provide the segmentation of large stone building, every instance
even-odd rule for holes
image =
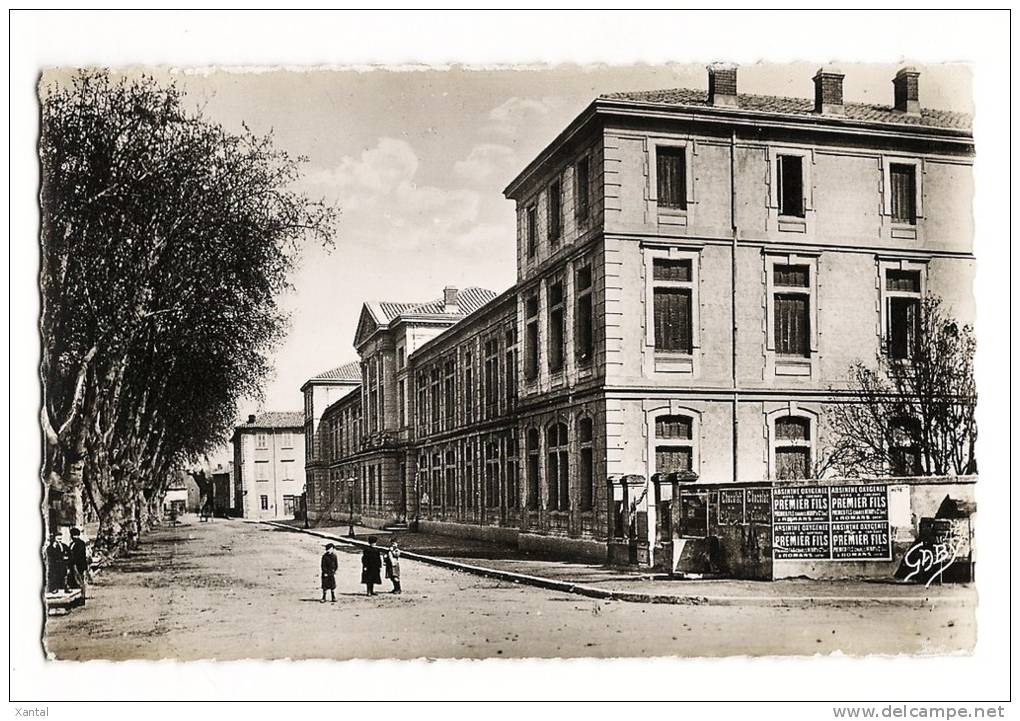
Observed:
[[[232,439],[233,452],[234,490],[233,513],[241,517],[259,519],[294,518],[301,505],[301,498],[305,491],[305,467],[304,418],[300,412],[266,412],[248,416],[247,422],[236,427]]]
[[[823,68],[814,78],[814,100],[740,94],[734,67],[709,68],[708,92],[684,89],[604,95],[593,101],[504,191],[517,206],[517,283],[503,294],[446,289],[444,299],[426,304],[366,303],[354,342],[361,360],[361,384],[320,411],[314,467],[308,466],[311,516],[379,524],[407,518],[433,529],[604,557],[616,538],[637,532],[653,550],[666,534],[668,489],[651,482],[655,475],[687,470],[708,483],[809,477],[826,433],[824,407],[847,400],[846,373],[852,361],[909,355],[922,295],[939,294],[963,322],[973,321],[972,138],[969,116],[920,106],[919,72],[906,67],[892,79],[891,106],[844,103],[841,73]]]

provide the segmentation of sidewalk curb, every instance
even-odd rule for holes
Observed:
[[[401,559],[411,560],[470,574],[603,600],[637,603],[694,606],[729,606],[810,607],[829,605],[879,606],[887,605],[925,607],[937,604],[946,605],[966,605],[972,599],[961,596],[938,598],[903,596],[877,597],[837,596],[733,596],[677,595],[608,590],[604,588],[472,565],[461,562],[401,549]],[[261,524],[297,533],[301,533],[357,547],[368,547],[368,542],[310,529],[304,529],[273,521],[243,519],[244,523]]]

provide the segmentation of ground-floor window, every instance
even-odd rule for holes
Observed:
[[[499,482],[499,443],[495,441],[486,442],[485,459],[485,503],[488,508],[496,508],[500,505]]]
[[[809,418],[797,416],[788,416],[775,419],[774,428],[775,477],[781,480],[810,478],[811,462],[811,424]]]
[[[578,426],[578,435],[580,450],[579,476],[580,490],[580,503],[582,511],[591,511],[594,503],[594,486],[595,482],[593,444],[593,421],[589,418],[580,418]]]
[[[260,509],[264,511],[268,511],[268,495],[260,495]]]
[[[570,506],[569,491],[569,459],[567,427],[565,423],[557,423],[547,428],[547,509],[552,510],[569,510]]]
[[[537,510],[539,506],[539,437],[537,429],[529,429],[526,436],[527,472],[527,508],[531,510]]]

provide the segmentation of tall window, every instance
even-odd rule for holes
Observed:
[[[590,158],[586,155],[576,162],[574,183],[575,187],[574,193],[575,197],[575,214],[578,220],[582,221],[588,218],[590,211],[590,184],[591,180],[590,165]]]
[[[397,393],[398,415],[398,424],[402,429],[406,424],[405,397],[405,379],[398,380]]]
[[[692,261],[688,259],[654,258],[653,263],[653,288],[655,348],[656,352],[686,354],[692,354]]]
[[[375,466],[368,466],[368,487],[369,505],[372,506],[376,505],[377,501],[376,493],[375,472],[376,471]]]
[[[902,418],[895,420],[891,425],[889,443],[890,473],[895,476],[917,476],[922,474],[920,440],[920,423],[914,418]]]
[[[464,357],[465,368],[464,377],[464,405],[465,423],[471,423],[474,419],[474,414],[475,410],[474,403],[474,372],[472,352],[466,351]]]
[[[693,458],[693,422],[690,417],[681,415],[669,415],[656,418],[655,423],[655,473],[668,473],[692,470]]]
[[[427,402],[428,390],[427,377],[424,372],[417,373],[417,407],[418,433],[423,435],[427,433],[428,409]]]
[[[369,406],[370,422],[372,431],[377,431],[379,427],[378,400],[377,369],[374,360],[369,362],[368,368],[369,382]]]
[[[268,447],[267,436],[266,432],[260,432],[256,434],[256,448],[261,449],[265,449]]]
[[[534,258],[537,251],[537,211],[535,205],[529,205],[525,211],[525,226],[527,257]]]
[[[593,354],[593,314],[591,265],[585,265],[577,269],[575,276],[575,355],[579,365],[587,365],[591,363]]]
[[[260,509],[264,511],[268,511],[268,495],[260,495]]]
[[[774,339],[776,353],[780,355],[810,357],[810,272],[808,266],[796,265],[774,265],[773,269],[774,301]]]
[[[385,430],[386,426],[385,405],[385,382],[384,359],[381,355],[377,358],[378,368],[377,380],[378,390],[378,405],[375,410],[378,420],[377,426],[380,431]]]
[[[475,509],[478,505],[478,492],[476,480],[474,472],[474,449],[470,441],[464,445],[464,460],[465,464],[464,471],[464,494],[462,494],[465,509]]]
[[[920,334],[921,286],[920,271],[890,270],[885,275],[887,332],[886,337],[886,352],[891,359],[908,360],[915,356]]]
[[[557,281],[551,284],[548,289],[549,339],[548,359],[550,372],[556,372],[562,370],[564,362],[565,339],[564,328],[564,295],[562,282]]]
[[[486,443],[485,450],[485,505],[489,508],[495,508],[500,505],[499,490],[499,442],[491,441]]]
[[[506,398],[508,411],[511,410],[517,399],[518,368],[517,331],[516,327],[511,327],[506,334],[505,374],[506,380]]]
[[[442,476],[443,472],[442,459],[440,453],[433,453],[432,456],[430,494],[431,505],[438,508],[443,504],[441,502],[442,498]]]
[[[517,509],[519,505],[518,482],[519,484],[518,473],[519,462],[518,457],[518,441],[516,429],[511,429],[510,434],[507,440],[507,451],[505,480],[506,486],[506,499],[507,507],[512,510]]]
[[[526,325],[525,330],[525,375],[528,380],[534,380],[538,374],[538,299],[536,295],[526,299],[525,306]]]
[[[280,447],[286,449],[293,448],[293,434],[289,431],[283,431],[280,435]]]
[[[547,191],[548,208],[547,231],[550,245],[556,245],[561,238],[562,230],[562,201],[561,182],[557,179],[550,184]]]
[[[269,465],[268,461],[255,461],[255,481],[269,481]]]
[[[548,487],[547,506],[548,510],[569,510],[570,506],[569,489],[569,454],[567,428],[565,423],[557,423],[547,428],[547,481]]]
[[[775,419],[774,431],[775,475],[778,480],[810,478],[811,462],[811,425],[808,418],[793,416],[788,416]]]
[[[778,155],[778,168],[779,209],[780,215],[796,217],[804,217],[803,157],[796,155]]]
[[[890,163],[889,173],[891,189],[890,207],[893,223],[916,224],[916,167],[912,165]]]
[[[539,434],[537,429],[528,429],[526,436],[526,455],[527,495],[526,502],[528,510],[536,510],[539,506]]]
[[[440,425],[441,398],[440,391],[440,369],[436,367],[431,370],[431,392],[430,396],[431,408],[431,432],[435,433],[439,431]]]
[[[454,450],[447,450],[445,457],[446,462],[445,473],[446,477],[445,500],[444,504],[447,508],[452,509],[456,507],[457,494],[456,477],[456,456]]]
[[[580,448],[580,470],[579,474],[580,490],[580,502],[582,511],[591,511],[593,507],[595,482],[593,444],[593,421],[589,418],[581,418],[578,427],[578,432]]]
[[[681,210],[687,210],[686,160],[685,149],[681,147],[660,146],[656,148],[657,203],[659,207]]]
[[[455,412],[456,408],[455,395],[455,362],[451,360],[444,363],[444,400],[446,428],[452,428],[455,424]]]
[[[484,345],[485,356],[484,377],[485,388],[484,392],[487,416],[495,415],[498,407],[499,395],[499,343],[497,337],[487,339]]]

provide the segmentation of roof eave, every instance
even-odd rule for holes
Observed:
[[[548,158],[583,131],[596,116],[596,108],[600,101],[597,97],[577,115],[571,123],[526,166],[507,186],[503,192],[505,198],[512,199],[521,186],[540,168],[544,165]]]
[[[800,128],[807,127],[835,132],[859,132],[866,131],[892,137],[910,137],[930,139],[934,136],[943,136],[946,141],[966,140],[973,143],[973,133],[971,129],[949,128],[929,125],[893,123],[858,119],[835,115],[808,115],[754,110],[743,108],[703,106],[605,98],[595,100],[596,114],[609,115],[666,117],[687,116],[707,122],[720,122],[750,124],[761,127]]]

